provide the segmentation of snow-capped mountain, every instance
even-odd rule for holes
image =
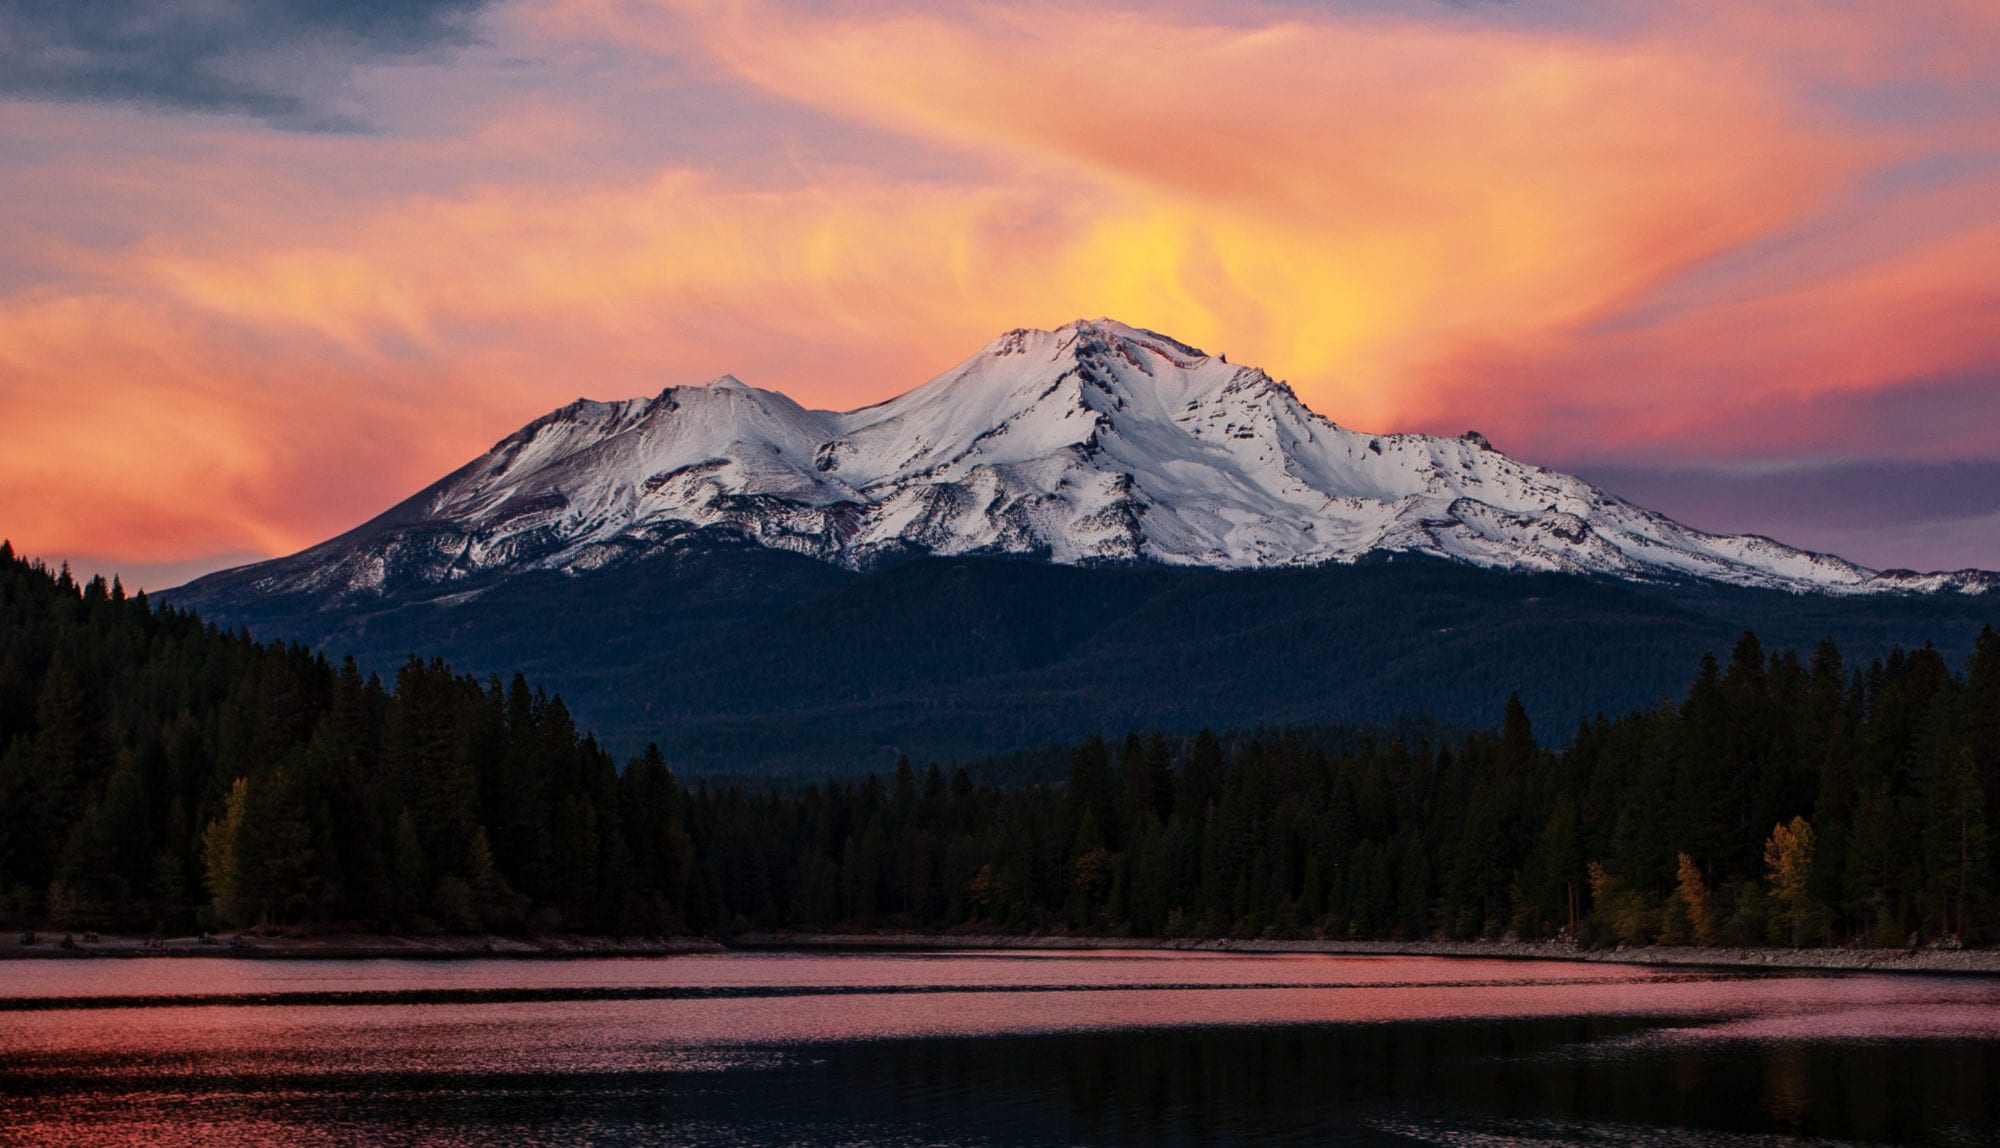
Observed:
[[[1637,580],[1686,577],[1801,591],[1983,591],[2000,585],[1996,575],[1883,573],[1757,536],[1717,536],[1691,529],[1575,478],[1508,458],[1475,432],[1456,438],[1351,431],[1308,409],[1284,382],[1150,331],[1105,320],[1006,333],[961,365],[891,400],[849,412],[818,411],[729,377],[615,403],[579,400],[529,424],[456,472],[362,527],[298,555],[235,572],[232,581],[262,593],[362,594],[478,583],[490,574],[542,568],[578,572],[650,553],[694,531],[714,530],[854,568],[900,553],[1033,555],[1064,564],[1148,562],[1229,569],[1342,563],[1376,552],[1424,553],[1483,567],[1603,574]]]

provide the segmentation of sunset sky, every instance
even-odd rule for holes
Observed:
[[[1577,472],[1706,530],[1753,530],[1878,566],[2000,568],[2000,6],[1990,0],[1735,2],[1580,0],[969,5],[550,0],[337,3],[333,0],[0,0],[0,533],[26,552],[164,587],[205,569],[298,549],[366,519],[563,401],[641,395],[726,372],[816,405],[849,408],[907,390],[1009,329],[1108,315],[1268,369],[1334,421],[1366,430],[1482,431],[1514,457]]]

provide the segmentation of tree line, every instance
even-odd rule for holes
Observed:
[[[1066,930],[1149,936],[1395,939],[1570,936],[1581,943],[1904,944],[1912,936],[1966,943],[1992,941],[2000,915],[1988,865],[1987,830],[2000,799],[2000,633],[1985,629],[1969,666],[1957,674],[1929,647],[1850,671],[1830,642],[1804,660],[1742,637],[1726,665],[1704,658],[1685,697],[1628,716],[1583,723],[1561,752],[1538,745],[1519,701],[1509,702],[1500,729],[1439,746],[1391,744],[1332,754],[1295,736],[1089,739],[1074,747],[1068,783],[1001,790],[902,766],[892,778],[809,786],[797,794],[696,790],[686,816],[697,854],[721,874],[723,910],[735,927]]]
[[[603,747],[576,727],[565,705],[516,676],[510,683],[455,675],[442,662],[411,659],[389,684],[296,645],[257,642],[94,578],[84,585],[0,547],[0,914],[11,923],[169,930],[285,923],[376,931],[563,931],[652,934],[713,930],[717,918],[689,888],[692,859],[676,781],[656,752],[618,768]]]
[[[254,642],[95,579],[84,585],[0,548],[0,910],[10,922],[168,930],[277,924],[369,930],[728,934],[747,929],[1059,930],[1127,935],[1379,938],[1571,936],[1581,943],[1904,944],[1911,938],[1990,943],[2000,922],[1987,840],[2000,800],[2000,633],[1985,629],[1968,664],[1955,668],[1929,647],[1850,668],[1830,641],[1803,657],[1742,637],[1725,662],[1704,658],[1684,696],[1626,716],[1584,722],[1560,750],[1540,744],[1518,700],[1491,733],[1343,745],[1298,731],[1086,739],[1065,749],[1067,782],[999,786],[935,766],[800,786],[683,786],[653,749],[619,767],[561,703],[522,680],[477,679],[413,658],[390,684],[295,645]]]

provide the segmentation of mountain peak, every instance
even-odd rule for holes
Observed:
[[[747,390],[752,389],[731,373],[725,373],[704,384],[706,389],[715,390]]]
[[[1078,318],[1055,329],[1054,334],[1079,334],[1102,338],[1161,339],[1169,338],[1158,332],[1128,324],[1108,317],[1094,319]]]
[[[1208,358],[1205,352],[1170,336],[1153,330],[1129,325],[1107,317],[1094,320],[1077,320],[1058,329],[1056,335],[1070,335],[1079,354],[1117,349],[1139,349],[1184,365],[1188,361]]]
[[[1036,353],[1045,359],[1073,358],[1115,352],[1120,349],[1143,350],[1177,361],[1208,358],[1205,353],[1168,335],[1106,317],[1095,319],[1080,318],[1051,329],[1017,328],[1004,333],[986,346],[984,356],[999,357]]]

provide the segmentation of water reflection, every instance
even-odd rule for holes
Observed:
[[[0,967],[0,1139],[49,1142],[716,1143],[1583,1143],[1761,1143],[1774,1135],[1844,1142],[1993,1143],[2000,1116],[1987,1092],[2000,1077],[2000,984],[1981,979],[1733,976],[1568,965],[1389,958],[1090,955],[1047,956],[738,956],[560,963],[317,963],[312,967],[235,962],[39,963]]]

